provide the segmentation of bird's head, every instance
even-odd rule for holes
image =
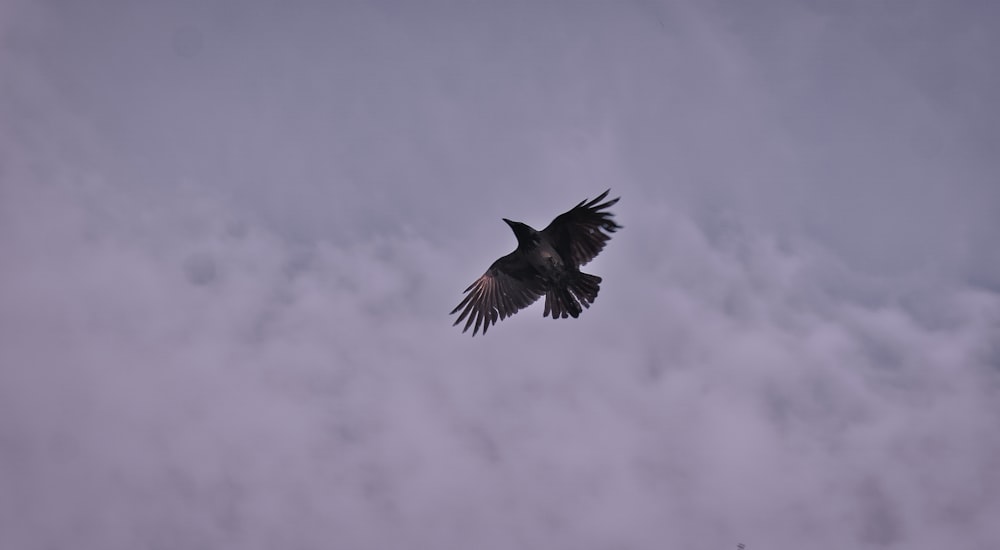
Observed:
[[[518,241],[519,245],[523,244],[528,245],[537,244],[538,238],[538,232],[534,229],[526,224],[503,218],[503,220],[513,231]]]

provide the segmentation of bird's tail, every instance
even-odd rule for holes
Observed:
[[[543,317],[550,315],[554,319],[571,317],[577,318],[584,308],[589,308],[590,304],[594,302],[598,294],[602,280],[600,277],[584,273],[578,272],[565,284],[550,290],[546,294]]]

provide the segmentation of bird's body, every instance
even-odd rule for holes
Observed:
[[[599,204],[610,192],[606,191],[592,201],[583,201],[569,211],[557,217],[545,229],[538,231],[525,224],[505,219],[519,242],[515,251],[495,261],[484,274],[464,291],[468,294],[451,313],[461,312],[454,325],[468,318],[463,333],[475,323],[474,336],[481,327],[484,334],[490,326],[534,302],[542,295],[546,297],[543,315],[555,318],[576,317],[596,299],[602,278],[581,272],[579,268],[595,257],[603,248],[613,232],[621,227],[612,220],[612,214],[602,211],[617,203],[618,198]]]

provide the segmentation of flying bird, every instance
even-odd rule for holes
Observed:
[[[602,281],[601,277],[581,272],[579,268],[597,256],[620,226],[612,220],[613,215],[605,210],[617,203],[620,197],[601,203],[608,195],[610,188],[593,200],[584,200],[568,211],[558,216],[544,230],[538,231],[523,223],[503,218],[514,233],[518,243],[516,250],[494,262],[482,276],[465,289],[466,296],[450,314],[461,313],[452,326],[466,320],[463,334],[474,324],[473,337],[481,328],[484,335],[490,326],[528,306],[544,295],[545,299],[543,317],[551,315],[552,319],[576,317],[596,299]]]

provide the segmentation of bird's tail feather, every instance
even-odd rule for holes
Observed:
[[[584,308],[589,308],[590,304],[594,302],[598,294],[602,280],[600,277],[584,273],[576,273],[570,281],[566,284],[548,291],[546,295],[543,317],[550,315],[554,319],[571,317],[577,318]]]

